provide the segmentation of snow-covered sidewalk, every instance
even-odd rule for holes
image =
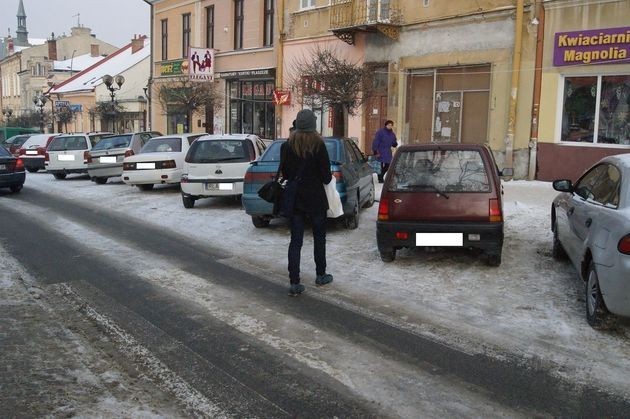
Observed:
[[[552,260],[549,215],[551,202],[556,193],[547,182],[512,181],[504,183],[505,193],[506,234],[502,264],[499,268],[488,267],[472,253],[460,250],[438,250],[429,252],[419,249],[399,251],[395,263],[381,263],[376,247],[375,224],[378,204],[361,212],[359,228],[350,232],[339,225],[331,225],[328,232],[328,270],[336,276],[332,287],[323,289],[308,288],[316,297],[330,300],[469,352],[482,352],[533,359],[560,375],[583,382],[593,383],[630,397],[629,327],[622,324],[617,330],[605,333],[592,330],[584,319],[583,287],[570,263]],[[269,280],[286,283],[286,252],[289,238],[286,222],[275,219],[267,229],[256,229],[235,199],[210,199],[197,201],[193,209],[183,208],[178,188],[160,187],[145,193],[112,178],[107,185],[97,185],[84,178],[70,176],[66,181],[58,181],[47,173],[28,174],[23,195],[32,189],[112,210],[185,235],[231,254],[246,265],[271,274]],[[314,279],[314,266],[312,262],[312,240],[307,236],[302,259],[303,278],[308,287]]]

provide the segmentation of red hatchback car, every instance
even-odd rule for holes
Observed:
[[[505,169],[500,173],[491,151],[486,145],[466,144],[427,144],[423,145],[408,145],[399,147],[387,173],[380,200],[377,225],[377,243],[381,258],[385,262],[394,261],[397,249],[417,247],[459,247],[480,249],[485,256],[487,263],[492,266],[500,266],[503,240],[503,219],[502,188],[499,176],[512,176],[513,169]]]

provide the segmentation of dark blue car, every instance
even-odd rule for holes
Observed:
[[[358,227],[359,219],[359,208],[371,207],[375,200],[375,189],[373,177],[373,171],[365,157],[350,138],[324,138],[331,163],[331,170],[336,179],[338,191],[340,195],[344,210],[344,215],[340,217],[347,229],[354,229]],[[266,202],[258,196],[258,190],[275,176],[279,165],[281,144],[287,140],[281,139],[273,142],[267,149],[259,160],[252,162],[245,175],[242,202],[247,214],[251,215],[254,226],[259,228],[268,226],[273,216],[273,204]]]
[[[19,192],[22,188],[25,181],[25,172],[23,160],[16,157],[7,151],[4,147],[0,146],[0,188],[9,188],[14,193]]]

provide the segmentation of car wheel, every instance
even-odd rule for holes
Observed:
[[[390,249],[386,250],[379,250],[381,260],[387,263],[392,262],[395,260],[396,254],[396,249]]]
[[[369,197],[367,201],[364,205],[363,208],[368,208],[372,207],[375,201],[375,188],[373,180],[371,182],[371,189],[369,193]]]
[[[38,172],[39,169],[38,168],[34,168],[30,167],[26,169],[28,170],[27,171],[31,173],[35,173]]]
[[[502,257],[502,253],[500,250],[499,252],[495,252],[489,253],[486,254],[486,262],[488,266],[490,266],[497,267],[501,265]]]
[[[346,229],[357,229],[359,224],[359,216],[358,199],[353,209],[352,213],[344,217],[344,225]]]
[[[595,264],[591,261],[588,268],[585,289],[586,311],[586,315],[589,325],[595,329],[606,329],[609,325],[609,319],[610,315],[605,305],[600,289],[598,277],[597,273],[595,269]]]
[[[56,173],[52,175],[58,180],[62,180],[65,179],[67,175],[64,173]]]
[[[193,208],[194,206],[195,199],[192,196],[182,195],[182,199],[183,205],[185,208]]]
[[[95,183],[101,185],[107,183],[107,178],[101,177],[95,177],[94,180]]]
[[[567,258],[566,252],[559,239],[558,234],[558,229],[554,222],[553,234],[552,251],[552,257],[557,260],[563,260]]]
[[[23,186],[22,184],[18,185],[14,185],[10,186],[10,189],[12,193],[18,193],[22,190]]]
[[[257,228],[263,228],[268,227],[270,223],[270,219],[269,217],[259,216],[251,216],[253,225]]]
[[[137,185],[140,190],[145,191],[150,191],[154,188],[154,184],[139,184],[141,185]]]

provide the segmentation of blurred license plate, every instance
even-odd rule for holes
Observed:
[[[463,233],[416,233],[416,246],[463,246]]]
[[[2,164],[0,164],[0,170],[2,171],[6,170],[6,165]]]
[[[37,151],[35,150],[28,150],[27,149],[26,154],[31,155],[36,155],[37,153]]]
[[[221,191],[233,190],[233,184],[231,183],[206,183],[205,186],[206,190],[223,190]]]
[[[137,163],[137,169],[155,169],[155,164],[154,162],[148,163],[144,163],[141,162]]]
[[[114,156],[103,156],[105,157],[100,157],[99,161],[101,162],[99,163],[115,163],[116,161],[116,157]]]
[[[75,156],[73,155],[58,155],[58,160],[61,161],[73,161],[75,160]]]

